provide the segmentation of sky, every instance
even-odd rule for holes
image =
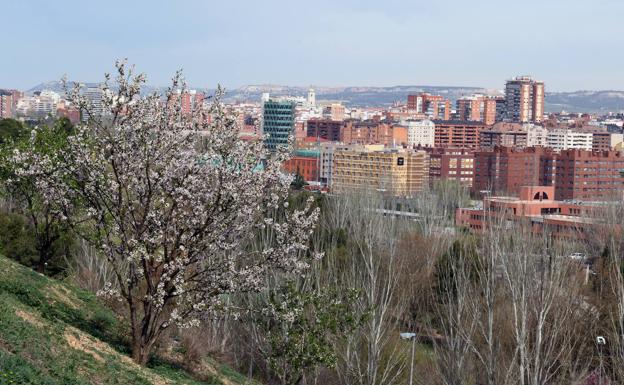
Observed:
[[[218,83],[230,88],[251,84],[278,84],[296,86],[383,86],[406,85],[473,86],[502,89],[506,79],[519,75],[530,75],[545,82],[547,91],[624,89],[624,0],[376,0],[248,0],[56,0],[0,0],[0,17],[3,37],[0,44],[0,88],[26,89],[45,81],[58,80],[66,73],[69,79],[87,82],[101,81],[104,73],[113,71],[115,60],[125,58],[146,74],[151,85],[166,86],[176,69],[182,69],[190,86],[212,88]]]

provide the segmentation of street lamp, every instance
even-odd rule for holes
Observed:
[[[413,385],[413,375],[414,357],[415,349],[416,337],[416,333],[407,332],[404,332],[400,333],[400,338],[403,339],[412,340],[411,362],[410,370],[410,374],[409,385]]]
[[[606,345],[606,341],[605,337],[601,336],[597,336],[596,339],[596,344],[598,345],[599,355],[599,385],[602,385],[602,380],[603,364],[602,347]]]

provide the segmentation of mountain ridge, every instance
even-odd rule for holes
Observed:
[[[443,95],[453,101],[462,96],[478,93],[493,95],[503,95],[502,90],[479,87],[457,86],[405,85],[395,85],[391,86],[360,86],[314,87],[318,100],[335,101],[340,101],[351,107],[389,107],[396,103],[405,103],[408,94],[426,92]],[[578,91],[546,92],[545,99],[545,112],[558,112],[562,111],[599,113],[624,111],[624,91],[616,90],[576,90]],[[273,84],[252,84],[226,90],[225,100],[242,102],[259,101],[263,93],[268,92],[276,96],[296,96],[305,97],[310,87]],[[26,91],[29,95],[34,92],[49,89],[60,93],[64,92],[61,81],[42,82]],[[163,91],[167,87],[145,86],[143,92]],[[210,94],[214,93],[215,89],[188,87]],[[80,82],[86,86],[96,86],[100,83]],[[71,85],[75,82],[67,81]]]

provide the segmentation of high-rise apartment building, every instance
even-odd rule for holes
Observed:
[[[203,104],[204,98],[204,94],[195,90],[184,90],[184,91],[177,89],[170,100],[170,106],[174,108],[179,108],[182,114],[189,114],[197,108],[201,108]]]
[[[293,135],[295,126],[295,112],[296,102],[288,100],[276,100],[270,99],[264,102],[263,109],[262,132],[266,135],[265,142],[265,147],[271,151],[276,150],[278,146],[288,146],[289,136]]]
[[[345,144],[337,142],[332,142],[328,143],[322,143],[320,146],[320,183],[326,186],[331,186],[333,173],[334,157],[335,152],[348,150],[354,148],[355,146]],[[375,146],[368,146],[366,148],[375,147],[379,150],[383,150],[383,145],[377,145]]]
[[[422,113],[430,119],[434,119],[449,120],[451,115],[451,102],[439,95],[432,95],[428,93],[421,93],[416,95],[408,95],[408,99],[407,108],[415,113]]]
[[[13,97],[12,93],[0,89],[0,118],[12,118],[14,115],[14,108]]]
[[[336,193],[347,192],[360,189],[369,189],[381,191],[396,196],[409,197],[423,190],[428,182],[428,156],[426,152],[401,149],[387,149],[379,151],[370,150],[365,147],[336,150],[333,155],[333,166],[331,184],[331,190]]]
[[[459,98],[456,102],[456,112],[458,120],[467,121],[477,121],[482,122],[486,125],[493,125],[496,121],[496,101],[494,98],[483,95],[473,95]]]
[[[98,87],[89,87],[83,91],[83,95],[85,96],[89,103],[89,109],[81,111],[81,118],[84,122],[92,118],[96,118],[103,114],[103,100],[104,92],[102,88]]]
[[[410,94],[407,98],[407,109],[410,110],[415,113],[422,113],[422,95]]]
[[[505,120],[513,122],[519,122],[523,123],[530,122],[538,123],[542,122],[544,113],[544,82],[534,80],[528,76],[521,76],[507,81],[505,93]]]

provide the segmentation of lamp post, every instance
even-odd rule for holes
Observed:
[[[605,337],[601,336],[597,336],[596,339],[596,344],[598,345],[599,357],[599,385],[603,385],[602,378],[603,368],[603,364],[602,349],[605,344],[606,346],[606,341]]]
[[[411,358],[410,373],[409,385],[413,385],[413,371],[414,359],[415,349],[416,337],[416,333],[407,332],[403,332],[401,333],[400,334],[400,338],[403,339],[412,340]]]

